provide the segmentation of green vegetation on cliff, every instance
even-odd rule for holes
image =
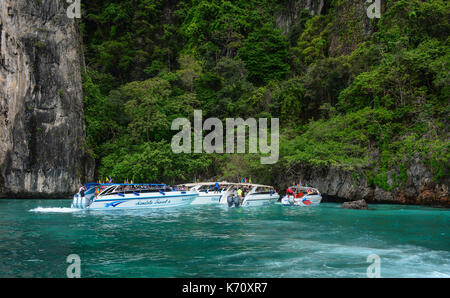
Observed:
[[[250,175],[254,181],[270,183],[294,164],[304,163],[314,166],[332,166],[365,174],[371,184],[389,190],[405,181],[405,166],[414,158],[422,159],[432,172],[436,180],[448,178],[450,159],[448,132],[450,107],[450,40],[448,36],[450,15],[449,2],[442,0],[421,1],[413,0],[384,1],[381,19],[368,19],[363,1],[350,0],[326,1],[320,15],[312,14],[289,0],[241,0],[231,1],[209,0],[176,1],[150,0],[101,0],[83,3],[86,14],[83,25],[87,70],[84,80],[85,109],[89,147],[97,161],[99,177],[111,176],[118,180],[181,182],[197,177],[217,176],[231,179]],[[256,155],[174,154],[169,147],[174,132],[170,130],[172,120],[179,117],[192,118],[194,109],[202,109],[204,117],[232,118],[243,117],[278,117],[281,125],[280,161],[274,166],[261,166]],[[385,174],[394,171],[394,182],[388,183]]]

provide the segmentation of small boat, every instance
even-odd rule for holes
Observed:
[[[83,198],[79,193],[75,194],[72,203],[72,208],[94,210],[138,209],[145,208],[159,208],[174,207],[188,205],[199,195],[196,191],[176,191],[164,184],[106,184],[90,183],[85,185],[86,190]]]
[[[287,195],[282,198],[281,202],[283,206],[313,206],[321,204],[322,197],[320,193],[316,188],[299,186],[292,186],[288,188],[292,189],[293,195]]]
[[[222,204],[226,204],[230,207],[234,205],[236,207],[240,206],[244,207],[255,206],[261,206],[270,204],[275,202],[279,200],[279,195],[272,186],[263,185],[246,183],[237,183],[232,185],[222,197],[220,203]],[[237,189],[241,189],[243,192],[242,198],[239,199],[237,196]]]
[[[218,182],[219,186],[218,190],[215,189],[216,182],[208,182],[185,184],[176,186],[176,189],[181,189],[185,190],[188,189],[192,191],[198,192],[198,197],[194,199],[194,201],[190,204],[193,205],[219,204],[222,198],[227,196],[228,192],[235,184],[223,181],[225,182]]]

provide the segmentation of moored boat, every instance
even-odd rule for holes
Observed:
[[[271,204],[275,202],[279,199],[279,195],[272,186],[263,185],[246,183],[236,183],[227,191],[226,195],[222,196],[220,203],[223,204],[228,204],[229,207],[233,206],[237,207],[240,206],[244,207],[257,206],[261,206]],[[239,189],[241,192],[241,196],[239,196]]]
[[[315,188],[303,186],[292,186],[288,188],[292,191],[282,198],[281,202],[283,206],[315,206],[321,204],[322,197],[319,191]]]
[[[280,196],[272,186],[248,183],[237,183],[222,181],[224,182],[201,182],[179,185],[176,188],[187,189],[198,192],[199,196],[192,202],[192,205],[218,204],[227,205],[230,207],[242,207],[267,205],[275,202],[279,200]],[[218,183],[218,189],[216,187]]]
[[[176,191],[164,184],[105,184],[91,183],[84,185],[86,189],[83,196],[79,193],[75,194],[72,205],[72,208],[95,210],[137,209],[146,208],[159,208],[174,207],[188,205],[198,196],[198,192],[192,191]]]
[[[235,184],[227,182],[204,182],[200,183],[185,184],[176,186],[176,188],[198,192],[198,197],[193,200],[191,204],[192,205],[219,204],[222,198],[227,196],[228,192]]]

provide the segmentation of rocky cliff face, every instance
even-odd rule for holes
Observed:
[[[80,71],[82,62],[80,34],[77,30],[76,20],[67,18],[66,5],[63,1],[45,0],[36,1],[22,0],[1,0],[0,6],[0,194],[4,196],[30,197],[59,196],[74,193],[81,182],[86,180],[93,173],[82,147],[85,137],[83,113],[83,101],[81,75]]]
[[[372,32],[371,21],[367,16],[367,11],[368,5],[365,1],[355,0],[341,0],[335,4],[335,16],[332,27],[330,29],[330,43],[329,52],[331,56],[338,56],[343,54],[348,55],[362,42],[369,38]],[[311,15],[322,15],[326,13],[329,8],[330,3],[323,0],[286,0],[283,4],[283,9],[276,13],[276,27],[282,30],[283,34],[288,34],[300,21],[302,14],[302,10],[306,11]],[[382,5],[382,12],[384,8]]]
[[[333,22],[333,25],[330,29],[330,43],[329,52],[330,56],[349,55],[354,50],[363,42],[369,39],[373,31],[371,23],[371,19],[368,18],[367,13],[368,5],[366,1],[352,0],[342,0],[339,5],[336,6],[336,15]]]
[[[288,0],[283,3],[283,10],[277,11],[276,20],[276,27],[282,30],[285,34],[289,32],[293,24],[298,22],[301,15],[301,10],[306,10],[312,15],[321,15],[325,7],[325,0]]]

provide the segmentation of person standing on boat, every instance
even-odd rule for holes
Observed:
[[[237,191],[237,193],[239,200],[240,204],[242,204],[242,190],[240,187]]]
[[[246,197],[249,192],[250,194],[251,188],[252,187],[245,186],[243,191],[243,195],[244,199]]]
[[[287,188],[286,194],[289,196],[292,195],[293,197],[294,193],[291,189],[292,188]]]
[[[219,188],[220,188],[218,181],[217,183],[216,181],[214,189],[214,193],[218,193],[219,192]]]
[[[294,203],[295,196],[294,193],[290,187],[288,189],[287,187],[286,194],[286,195],[288,199],[290,204],[293,205]]]
[[[87,190],[85,186],[81,186],[79,190],[80,197],[83,198],[85,195],[85,191]]]

